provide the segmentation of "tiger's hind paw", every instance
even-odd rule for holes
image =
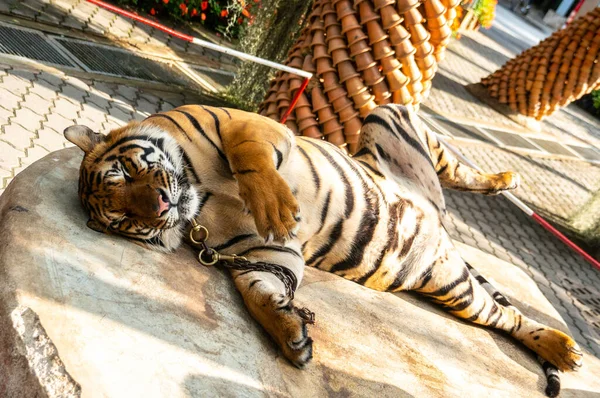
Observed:
[[[525,345],[534,351],[543,358],[551,363],[562,371],[577,371],[582,365],[583,354],[577,343],[570,337],[564,333],[554,329],[546,328],[541,328],[529,333],[523,341]]]
[[[491,189],[485,194],[490,195],[495,195],[505,191],[513,190],[520,186],[521,182],[521,178],[519,174],[514,172],[503,172],[494,175],[494,182]]]

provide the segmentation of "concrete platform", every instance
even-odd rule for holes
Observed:
[[[226,272],[199,266],[191,249],[182,248],[173,254],[154,253],[118,237],[103,236],[85,227],[87,218],[79,204],[76,193],[80,150],[66,149],[48,155],[18,175],[0,198],[0,364],[0,396],[31,396],[45,389],[49,396],[79,395],[78,385],[83,397],[288,397],[354,396],[367,397],[544,397],[545,377],[532,355],[501,334],[458,321],[411,294],[396,295],[376,292],[329,274],[309,269],[295,301],[315,312],[317,324],[309,328],[315,343],[314,361],[303,371],[290,366],[246,311]],[[534,284],[519,268],[461,243],[460,248],[465,258],[501,289],[526,314],[549,325],[567,331],[561,318]],[[581,372],[562,375],[563,397],[600,397],[600,360],[587,354]]]

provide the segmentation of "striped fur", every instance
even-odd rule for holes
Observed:
[[[538,361],[541,365],[546,377],[547,381],[546,395],[550,397],[555,397],[559,395],[561,386],[560,383],[560,379],[558,369],[548,361],[538,355],[537,357]],[[471,274],[484,289],[492,296],[496,303],[506,307],[511,307],[515,311],[519,312],[508,300],[505,296],[501,293],[476,270],[469,263],[465,263]]]
[[[182,197],[196,198],[183,204],[174,197],[166,198],[177,205],[164,214],[132,223],[137,229],[114,229],[118,233],[170,249],[179,245],[183,225],[193,216],[211,232],[208,244],[226,254],[243,254],[252,261],[266,261],[289,268],[300,283],[305,265],[328,271],[380,291],[416,291],[461,319],[505,331],[561,370],[576,369],[581,363],[581,351],[569,336],[524,317],[513,307],[497,301],[479,284],[458,254],[442,225],[445,209],[442,187],[490,194],[517,187],[518,179],[515,173],[482,174],[460,163],[403,106],[387,105],[376,109],[365,119],[359,152],[352,158],[326,142],[292,135],[285,127],[260,116],[229,109],[188,106],[150,117],[144,121],[113,132],[105,139],[75,129],[65,135],[87,152],[82,165],[80,195],[94,223],[106,228],[118,220],[123,224],[129,217],[117,203],[127,202],[127,191],[117,192],[112,198],[107,173],[115,149],[140,167],[141,149],[121,142],[122,150],[114,147],[126,137],[139,136],[145,131],[152,131],[146,142],[137,144],[145,148],[154,145],[156,152],[175,165],[163,167],[167,176],[150,183],[153,189],[171,191],[164,185],[176,180]],[[288,359],[298,367],[302,367],[312,358],[312,343],[303,320],[291,301],[285,297],[282,282],[269,273],[233,271],[233,278],[250,312],[274,339]],[[161,208],[164,203],[153,191],[144,199]],[[122,175],[119,183],[126,187],[136,185],[136,176],[130,175],[130,182]],[[160,149],[161,142],[165,145],[177,144],[173,150]],[[178,214],[177,222],[169,224],[170,213]],[[302,216],[301,223],[297,211],[299,206]]]

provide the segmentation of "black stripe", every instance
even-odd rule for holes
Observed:
[[[385,178],[385,176],[371,165],[367,162],[363,160],[356,160],[364,167],[365,167],[371,172],[381,178]]]
[[[208,109],[204,106],[201,106],[201,108],[205,111],[210,114],[214,121],[216,132],[218,136],[220,141],[222,142],[220,127],[220,122],[218,116],[213,112]]]
[[[431,279],[433,275],[433,265],[436,263],[434,262],[419,276],[418,280],[422,281],[421,282],[419,286],[414,288],[414,290],[418,290],[423,288],[428,284]]]
[[[282,152],[272,143],[270,143],[272,146],[276,154],[277,159],[276,168],[278,170],[282,164],[283,158]]]
[[[426,158],[431,165],[433,165],[431,158],[424,149],[423,145],[414,129],[406,108],[401,108],[401,110],[404,115],[401,115],[398,108],[393,108],[389,107],[386,109],[391,109],[393,114],[394,113],[397,115],[398,119],[392,119],[394,125],[398,130],[404,140],[412,147],[424,157]],[[410,135],[408,130],[402,127],[399,123],[400,120],[404,121],[408,120],[408,124],[413,134],[416,138]]]
[[[373,239],[374,234],[379,221],[379,198],[367,186],[363,186],[366,202],[366,209],[364,209],[358,230],[352,243],[350,253],[343,260],[331,266],[330,272],[336,273],[341,271],[345,271],[358,266],[362,263],[364,256],[364,252]]]
[[[387,234],[387,241],[380,253],[372,268],[366,273],[355,281],[360,284],[365,284],[368,279],[380,268],[384,257],[389,251],[395,238],[397,240],[397,226],[399,213],[399,209],[403,204],[402,202],[398,202],[389,207],[389,214]]]
[[[223,243],[219,245],[213,247],[213,249],[217,251],[221,251],[230,247],[245,240],[252,238],[256,236],[255,234],[241,234],[243,235],[238,235]]]
[[[239,170],[235,172],[233,172],[234,175],[239,174],[243,175],[246,174],[254,173],[258,172],[258,170],[250,169],[246,169],[242,170]]]
[[[191,171],[194,177],[198,183],[201,183],[201,180],[197,174],[195,169],[193,168],[191,160],[188,155],[182,147],[181,150],[184,161],[186,168],[186,170]],[[191,142],[191,139],[186,132],[178,122],[171,117],[165,114],[153,114],[147,118],[154,117],[160,117],[164,118],[168,120],[175,125],[180,132]]]
[[[147,141],[152,143],[164,152],[165,152],[162,144],[162,140],[158,140],[152,139],[147,136],[143,135],[136,135],[132,136],[127,136],[122,138],[112,145],[100,156],[93,163],[99,163],[103,161],[105,155],[126,142],[138,140]]]
[[[260,280],[256,279],[258,280],[253,280],[249,285],[249,289],[253,287],[256,283],[260,282]]]
[[[460,284],[466,281],[469,277],[469,273],[467,268],[465,267],[463,271],[459,277],[452,282],[435,291],[428,293],[423,293],[429,296],[436,297],[446,296],[449,292]]]
[[[211,192],[206,192],[199,202],[197,213],[199,216],[201,213],[203,208],[208,200],[212,194]]]
[[[228,116],[230,120],[232,119],[231,115],[228,111],[227,109],[223,108],[218,108],[220,109],[224,112],[225,112],[227,116]]]
[[[475,313],[469,317],[467,318],[464,319],[466,320],[472,322],[478,319],[479,316],[484,309],[485,307],[486,302],[484,300],[484,302],[481,309],[480,309]]]
[[[192,141],[190,137],[189,137],[187,133],[176,120],[169,116],[165,114],[152,114],[145,120],[155,117],[160,117],[168,120],[175,125],[178,129],[188,140],[188,141]]]
[[[353,190],[346,175],[343,170],[340,166],[332,157],[328,152],[315,142],[307,140],[306,142],[315,147],[325,158],[338,173],[344,185],[345,191],[345,210],[344,214],[347,219],[352,212],[354,208],[354,199]]]
[[[326,200],[321,212],[321,223],[319,228],[315,234],[316,235],[320,233],[323,228],[325,224],[326,217],[327,217],[330,204],[332,191],[330,190],[327,195]]]
[[[280,246],[260,246],[256,247],[250,248],[238,254],[240,256],[244,256],[254,251],[273,251],[283,253],[291,254],[301,259],[303,258],[301,254],[291,248]]]
[[[342,234],[344,219],[340,219],[333,227],[327,242],[323,245],[311,256],[309,260],[306,261],[306,264],[310,266],[312,264],[319,258],[324,256],[329,253],[337,241],[338,241]]]
[[[312,161],[305,150],[301,147],[297,146],[299,152],[303,155],[307,162],[311,171],[313,181],[316,187],[316,193],[318,194],[320,190],[321,184],[320,178]]]
[[[498,309],[497,318],[490,322],[488,326],[495,328],[502,315],[502,312],[499,307]],[[498,307],[497,306],[494,302],[493,305],[494,307]]]
[[[447,168],[448,167],[448,163],[447,163],[439,169],[436,173],[437,175],[441,175]]]
[[[218,154],[223,160],[227,160],[225,155],[222,151],[208,136],[197,120],[193,116],[187,112],[177,109],[172,111],[184,114],[186,117],[194,127],[209,143],[217,152]]]

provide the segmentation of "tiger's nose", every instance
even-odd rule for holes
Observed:
[[[170,206],[170,204],[168,201],[164,201],[161,193],[159,193],[157,200],[158,205],[157,214],[160,217],[165,211],[169,210]]]

